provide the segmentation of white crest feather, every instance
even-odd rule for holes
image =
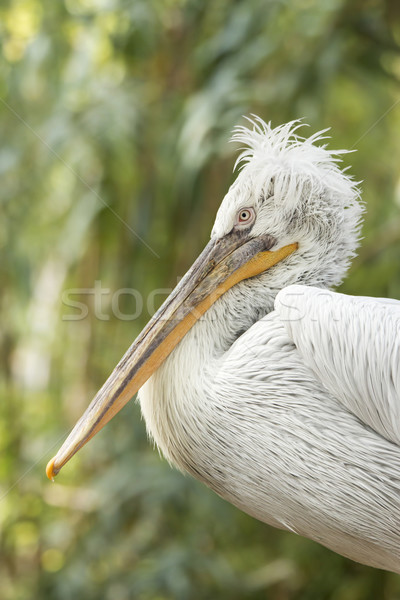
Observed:
[[[271,123],[267,123],[253,114],[253,119],[246,117],[252,127],[239,126],[235,128],[231,140],[245,145],[234,166],[235,171],[238,167],[252,177],[253,183],[262,192],[274,182],[274,199],[276,203],[284,205],[288,208],[295,208],[304,196],[305,189],[313,194],[329,191],[340,196],[344,201],[348,200],[350,204],[360,196],[358,185],[339,165],[342,155],[352,151],[346,150],[328,150],[326,144],[317,145],[330,137],[325,135],[330,129],[322,130],[307,138],[297,135],[298,129],[305,126],[300,119],[272,128]]]

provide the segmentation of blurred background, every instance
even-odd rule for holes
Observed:
[[[400,298],[400,4],[394,0],[243,0],[58,0],[2,0],[0,7],[0,109],[1,115],[0,178],[0,358],[0,599],[8,600],[44,599],[166,600],[209,599],[394,600],[400,598],[400,577],[355,564],[308,540],[270,528],[239,512],[195,481],[172,470],[149,445],[137,405],[133,401],[69,465],[53,485],[44,477],[45,464],[149,317],[146,302],[153,289],[173,287],[207,241],[217,207],[233,179],[232,168],[238,149],[228,142],[232,127],[252,112],[275,124],[303,116],[311,133],[332,126],[330,147],[358,149],[344,160],[362,186],[367,208],[362,246],[342,290],[349,293]],[[135,287],[145,300],[144,310],[137,310],[137,297],[117,290]],[[164,299],[165,290],[154,300],[157,305]]]

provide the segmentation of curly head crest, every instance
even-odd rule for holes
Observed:
[[[325,135],[330,129],[324,129],[306,138],[298,135],[298,130],[306,125],[299,119],[292,121],[274,128],[259,117],[252,115],[253,119],[247,118],[251,126],[239,126],[234,129],[231,141],[245,144],[235,164],[234,169],[238,168],[252,178],[254,185],[260,188],[260,194],[274,181],[274,198],[276,203],[294,207],[303,195],[305,187],[316,193],[327,190],[340,195],[343,199],[359,197],[358,184],[339,165],[342,155],[352,151],[344,150],[328,150],[326,144],[317,144],[330,137]]]

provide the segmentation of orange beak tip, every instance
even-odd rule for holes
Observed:
[[[52,480],[50,481],[54,482],[54,477],[58,474],[59,470],[54,468],[55,458],[54,456],[48,463],[46,467],[46,474],[49,480]]]

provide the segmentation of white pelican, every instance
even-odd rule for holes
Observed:
[[[330,151],[321,143],[324,131],[306,139],[298,136],[298,121],[275,128],[256,117],[249,128],[239,127],[232,138],[246,146],[238,160],[242,168],[219,208],[209,244],[123,357],[55,457],[49,463],[47,471],[50,478],[140,390],[139,397],[148,432],[169,462],[198,478],[218,494],[257,519],[310,538],[355,561],[400,573],[400,357],[399,347],[400,302],[345,296],[328,291],[342,280],[357,246],[362,212],[357,184],[338,166],[341,151]]]

